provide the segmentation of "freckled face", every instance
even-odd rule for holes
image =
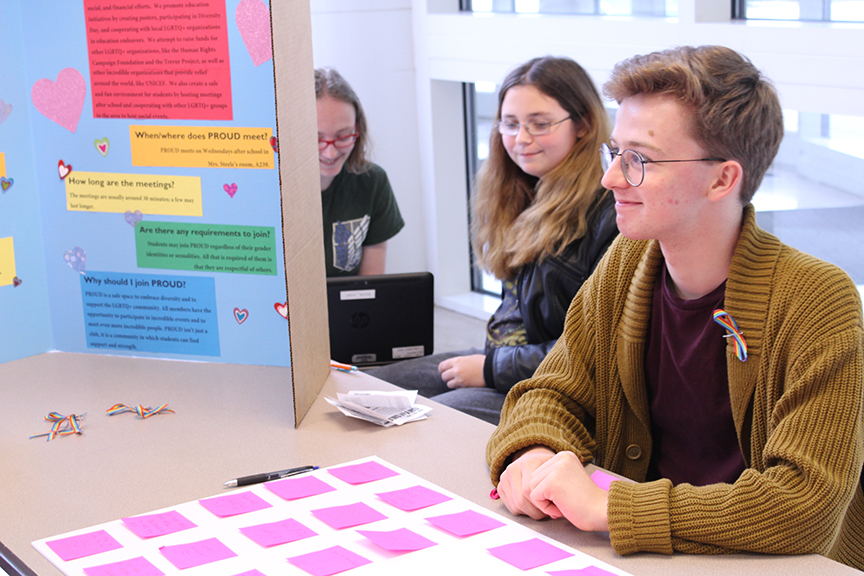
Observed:
[[[526,173],[541,178],[560,164],[570,152],[577,140],[577,136],[573,121],[568,120],[552,127],[548,134],[537,136],[531,136],[523,125],[529,122],[557,122],[568,117],[567,111],[553,98],[545,94],[532,85],[518,85],[510,88],[505,95],[501,108],[501,121],[522,124],[518,134],[514,136],[502,135],[503,144],[510,158]]]
[[[714,163],[700,162],[645,164],[645,179],[639,187],[630,186],[622,173],[621,159],[616,156],[600,183],[613,191],[616,202],[617,224],[622,234],[633,239],[656,239],[665,242],[688,242],[700,237],[700,224],[708,206],[707,192],[718,165]],[[690,134],[691,112],[669,96],[640,94],[623,100],[616,114],[616,119],[611,138],[611,147],[621,150],[630,149],[637,151],[647,160],[702,158],[707,154]]]
[[[333,140],[355,133],[356,115],[353,105],[324,95],[326,96],[316,99],[318,136],[318,140]],[[324,191],[341,171],[354,146],[338,150],[334,145],[329,145],[323,150],[319,150],[319,161],[322,189]]]

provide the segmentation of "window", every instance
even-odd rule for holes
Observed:
[[[821,21],[833,21],[860,22],[864,21],[864,0],[736,0],[739,18],[746,19]]]
[[[648,16],[657,17],[677,16],[678,8],[678,0],[462,0],[462,10],[474,12],[560,14],[599,15]]]

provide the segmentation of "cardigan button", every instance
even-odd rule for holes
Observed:
[[[641,447],[635,444],[630,444],[626,449],[625,453],[627,457],[632,460],[636,460],[640,458],[642,454],[642,450]]]

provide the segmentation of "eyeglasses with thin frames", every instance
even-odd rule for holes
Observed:
[[[566,121],[572,118],[568,117],[555,122],[528,122],[523,124],[512,122],[501,121],[493,126],[498,130],[501,135],[508,136],[517,136],[521,128],[524,127],[528,134],[532,136],[541,136],[549,133],[553,127]]]
[[[613,163],[615,155],[621,158],[621,168],[627,182],[634,187],[638,187],[643,183],[645,175],[645,164],[652,163],[702,162],[726,162],[726,159],[717,157],[693,159],[649,160],[645,159],[640,153],[631,149],[626,149],[622,151],[610,148],[606,143],[602,143],[600,150],[601,163],[605,174]]]
[[[332,140],[328,140],[318,139],[318,145],[319,151],[323,151],[332,144],[336,149],[344,149],[353,145],[359,135],[359,131],[355,133]]]

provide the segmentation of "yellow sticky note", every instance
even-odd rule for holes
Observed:
[[[0,286],[13,285],[13,281],[16,276],[15,259],[14,254],[13,239],[11,236],[4,238],[0,238]]]
[[[271,142],[272,132],[271,128],[195,127],[171,126],[151,126],[129,125],[132,166],[184,167],[199,168],[232,168],[271,169],[275,168],[274,151]]]
[[[0,152],[0,177],[5,177],[6,175],[5,154],[6,153]]]
[[[65,179],[68,211],[111,212],[123,213],[139,211],[145,215],[203,216],[200,177],[161,175],[124,174],[93,172],[71,172]]]

